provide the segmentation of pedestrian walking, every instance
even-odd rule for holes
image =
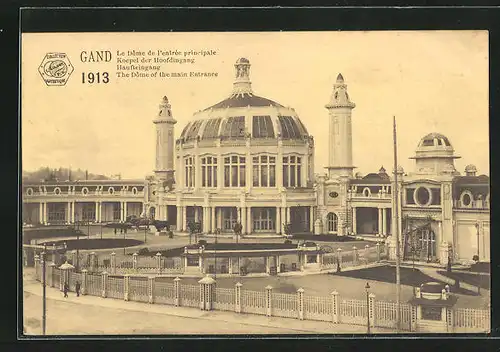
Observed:
[[[65,283],[63,287],[64,296],[65,298],[69,296],[68,295],[69,287],[67,283]]]
[[[77,281],[75,285],[75,289],[77,297],[81,296],[80,295],[80,286],[81,288],[79,281]]]

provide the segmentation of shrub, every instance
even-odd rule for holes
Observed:
[[[286,244],[292,244],[292,241],[288,239],[287,239],[283,242]]]
[[[147,248],[140,248],[138,252],[136,252],[140,255],[143,255],[149,253],[149,249]]]
[[[472,259],[477,263],[479,262],[479,256],[478,255],[474,255]]]
[[[200,245],[205,245],[203,246],[207,245],[207,241],[205,240],[199,240],[198,243]]]
[[[168,231],[168,236],[169,238],[173,238],[173,232],[172,231]]]

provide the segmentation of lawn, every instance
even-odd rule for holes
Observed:
[[[342,276],[371,281],[378,281],[396,284],[396,268],[392,266],[381,266],[379,267],[362,269],[330,274],[337,276]],[[440,282],[429,276],[426,275],[417,269],[407,268],[401,268],[401,284],[407,286],[418,287],[422,284],[433,281],[436,282]],[[452,287],[450,291],[464,295],[477,295],[477,293],[461,288],[457,289]],[[441,282],[444,286],[445,283]]]
[[[85,238],[78,240],[66,239],[66,240],[46,242],[47,246],[51,246],[54,244],[58,246],[66,243],[68,251],[78,249],[84,250],[95,249],[102,249],[119,248],[137,246],[143,244],[144,242],[139,240],[133,239],[125,239],[121,238],[113,239],[109,238],[99,239],[90,239]]]
[[[480,288],[490,290],[490,275],[481,275],[469,273],[457,272],[437,271],[439,273],[452,279],[461,281],[471,285],[476,286],[480,285]]]

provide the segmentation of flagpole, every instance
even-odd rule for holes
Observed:
[[[393,136],[394,164],[394,174],[395,188],[393,191],[394,195],[395,223],[394,221],[395,226],[396,246],[396,287],[397,299],[396,303],[397,307],[396,322],[397,331],[400,332],[401,305],[400,298],[401,294],[400,271],[400,248],[399,207],[398,167],[397,156],[397,146],[396,123],[396,119],[394,115],[393,120]]]

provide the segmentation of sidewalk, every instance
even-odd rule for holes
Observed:
[[[222,322],[241,326],[243,325],[268,328],[272,330],[276,328],[285,329],[291,333],[296,334],[362,334],[366,333],[366,327],[362,326],[342,324],[334,324],[329,322],[313,321],[272,317],[250,314],[241,314],[229,312],[217,311],[204,311],[194,308],[178,307],[159,304],[151,304],[127,301],[116,299],[91,296],[86,296],[76,297],[72,292],[68,298],[64,298],[62,293],[56,288],[46,287],[47,299],[51,300],[95,307],[109,308],[113,309],[155,314],[178,317],[196,319],[198,323],[203,323],[209,325],[215,325]],[[23,279],[23,290],[34,295],[42,296],[42,286],[39,282],[35,281],[31,275],[27,274]],[[376,328],[372,328],[371,332],[375,334],[386,333],[394,333],[395,331],[390,329]],[[99,326],[93,327],[98,331]],[[93,333],[89,330],[88,334]]]

